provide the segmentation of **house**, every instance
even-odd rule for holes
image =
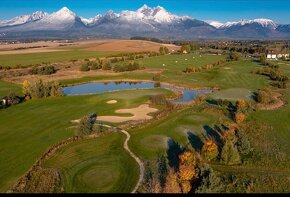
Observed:
[[[282,58],[289,59],[289,53],[285,52],[279,52],[281,51],[277,52],[272,51],[268,53],[267,56],[266,56],[268,60],[277,60]]]

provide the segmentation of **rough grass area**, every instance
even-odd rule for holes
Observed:
[[[170,90],[158,89],[149,89],[147,90],[132,90],[108,93],[100,95],[80,96],[68,96],[56,98],[51,98],[36,100],[32,100],[4,109],[0,109],[0,142],[1,146],[0,163],[0,192],[6,192],[15,183],[17,179],[25,173],[49,146],[69,137],[73,135],[75,131],[72,126],[71,120],[79,119],[85,115],[95,112],[99,115],[115,115],[114,110],[122,108],[129,108],[136,107],[143,103],[148,101],[150,95],[163,93],[166,94],[171,94]],[[120,102],[113,105],[106,104],[107,100],[116,99]]]
[[[111,133],[111,134],[93,139],[88,139],[76,142],[60,149],[45,163],[45,167],[58,169],[60,171],[64,188],[64,192],[79,192],[88,193],[92,192],[101,193],[111,193],[116,192],[121,193],[125,192],[127,193],[131,192],[137,182],[139,173],[139,169],[138,165],[132,157],[127,153],[123,147],[125,136],[121,133]]]

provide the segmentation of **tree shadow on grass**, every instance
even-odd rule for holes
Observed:
[[[207,125],[204,125],[203,127],[205,131],[208,138],[212,139],[216,142],[219,147],[222,147],[223,146],[222,133],[223,133],[222,129],[217,126],[218,125],[214,125],[214,127],[213,128]]]
[[[167,155],[168,165],[176,171],[179,169],[179,157],[178,157],[183,151],[180,145],[172,139],[170,139],[166,142],[168,143]]]
[[[203,145],[202,139],[201,141],[200,137],[193,133],[188,131],[187,133],[187,137],[189,142],[194,149],[198,152],[200,153]]]

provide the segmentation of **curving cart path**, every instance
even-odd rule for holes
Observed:
[[[131,193],[136,193],[136,192],[140,185],[143,179],[144,175],[144,165],[140,158],[135,155],[130,149],[128,145],[128,141],[129,141],[131,136],[130,135],[128,132],[122,129],[120,130],[119,128],[115,127],[109,125],[101,124],[102,126],[110,128],[114,128],[114,129],[118,130],[126,135],[126,139],[123,145],[124,149],[129,153],[131,157],[133,157],[138,164],[140,169],[139,179],[136,185]]]

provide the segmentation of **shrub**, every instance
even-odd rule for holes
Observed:
[[[153,81],[160,81],[160,76],[161,78],[160,74],[154,74],[152,78]]]
[[[31,84],[30,89],[30,96],[33,98],[44,98],[49,96],[50,91],[49,87],[50,88],[47,82],[43,82],[41,79],[37,79],[39,80],[33,81],[35,82]]]
[[[14,92],[10,92],[8,96],[7,95],[9,102],[10,105],[14,105],[19,104],[21,100],[20,99]]]
[[[238,61],[240,57],[240,55],[236,52],[230,52],[228,58],[228,60],[233,61]]]
[[[50,91],[50,96],[55,97],[63,96],[62,88],[61,87],[59,83],[60,82],[55,81],[52,85]]]
[[[86,72],[90,70],[89,66],[87,65],[89,64],[83,64],[82,66],[81,64],[80,71]]]
[[[269,103],[271,100],[271,98],[269,94],[272,94],[263,90],[258,90],[256,94],[256,101],[259,103],[266,104],[264,103]]]
[[[163,105],[167,103],[167,102],[166,98],[164,94],[157,94],[159,95],[154,95],[150,96],[150,99],[151,103],[159,105]]]
[[[107,60],[103,60],[101,64],[102,66],[102,70],[111,70],[112,68],[112,67],[109,61]]]
[[[56,71],[56,70],[54,66],[47,66],[39,67],[35,66],[31,69],[31,73],[33,74],[42,75],[50,75],[57,72]]]

